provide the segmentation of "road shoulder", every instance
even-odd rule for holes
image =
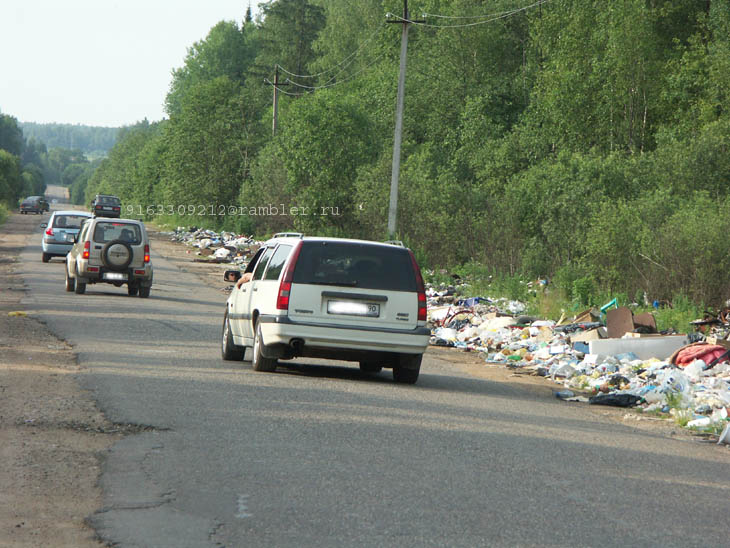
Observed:
[[[104,452],[121,437],[117,428],[106,420],[96,407],[91,395],[81,389],[75,377],[80,370],[72,348],[52,334],[42,322],[25,311],[22,302],[25,292],[23,278],[15,272],[19,254],[40,222],[47,220],[48,216],[29,216],[13,214],[0,229],[0,369],[0,451],[3,465],[0,470],[0,546],[69,546],[80,547],[103,546],[85,520],[102,506],[101,491],[98,485],[101,458]]]

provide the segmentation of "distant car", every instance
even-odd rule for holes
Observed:
[[[226,360],[242,360],[247,347],[252,349],[253,368],[258,371],[274,371],[278,359],[290,359],[298,356],[359,362],[360,369],[367,373],[378,373],[383,367],[392,368],[395,382],[414,384],[418,378],[423,354],[429,342],[430,331],[426,325],[426,298],[423,280],[413,252],[401,245],[352,239],[308,237],[292,234],[277,235],[262,246],[246,268],[252,279],[231,291],[224,314],[222,337],[222,357]],[[242,273],[232,270],[225,273],[224,279],[238,282]]]
[[[78,236],[67,236],[73,244],[66,258],[65,290],[79,294],[85,293],[87,284],[106,283],[120,287],[126,283],[129,296],[149,297],[153,279],[153,269],[151,264],[149,239],[144,225],[141,221],[128,219],[111,219],[104,217],[93,217],[84,221]]]
[[[107,195],[97,194],[91,202],[91,211],[94,215],[108,217],[119,218],[121,214],[121,201],[118,197],[111,195]]]
[[[73,244],[66,235],[76,236],[79,232],[81,224],[92,216],[90,213],[83,211],[67,210],[69,211],[54,211],[47,224],[42,224],[41,227],[46,229],[42,241],[42,262],[47,262],[53,257],[65,257],[70,250]]]
[[[20,207],[20,213],[23,214],[33,213],[37,214],[41,214],[48,210],[49,208],[48,204],[43,197],[39,196],[29,196],[22,201]]]

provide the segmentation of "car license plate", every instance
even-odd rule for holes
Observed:
[[[327,304],[327,313],[332,314],[349,315],[371,317],[379,317],[380,313],[380,304],[376,303],[372,303],[348,301],[330,300]]]
[[[103,278],[107,280],[119,281],[123,281],[127,280],[127,274],[123,273],[120,273],[108,272],[103,274]]]
[[[103,206],[103,209],[106,210],[110,210],[113,208],[109,206]]]

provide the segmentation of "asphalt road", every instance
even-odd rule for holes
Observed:
[[[156,279],[149,300],[126,296],[126,288],[91,284],[84,296],[65,292],[61,259],[41,264],[40,229],[21,256],[20,268],[29,289],[26,305],[58,335],[73,344],[84,370],[78,381],[93,394],[109,420],[140,425],[140,433],[121,440],[105,458],[102,479],[105,505],[90,519],[103,540],[120,547],[232,547],[617,546],[728,546],[728,451],[725,447],[673,439],[603,418],[583,405],[566,403],[515,384],[493,382],[472,375],[449,362],[427,355],[416,386],[395,385],[389,370],[370,378],[348,364],[294,365],[271,374],[254,372],[248,362],[222,362],[218,344],[225,296],[152,253]]]

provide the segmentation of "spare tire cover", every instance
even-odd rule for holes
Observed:
[[[133,251],[131,247],[128,243],[118,240],[114,240],[104,245],[102,252],[102,261],[105,266],[111,270],[118,271],[124,270],[131,264],[133,257]]]

